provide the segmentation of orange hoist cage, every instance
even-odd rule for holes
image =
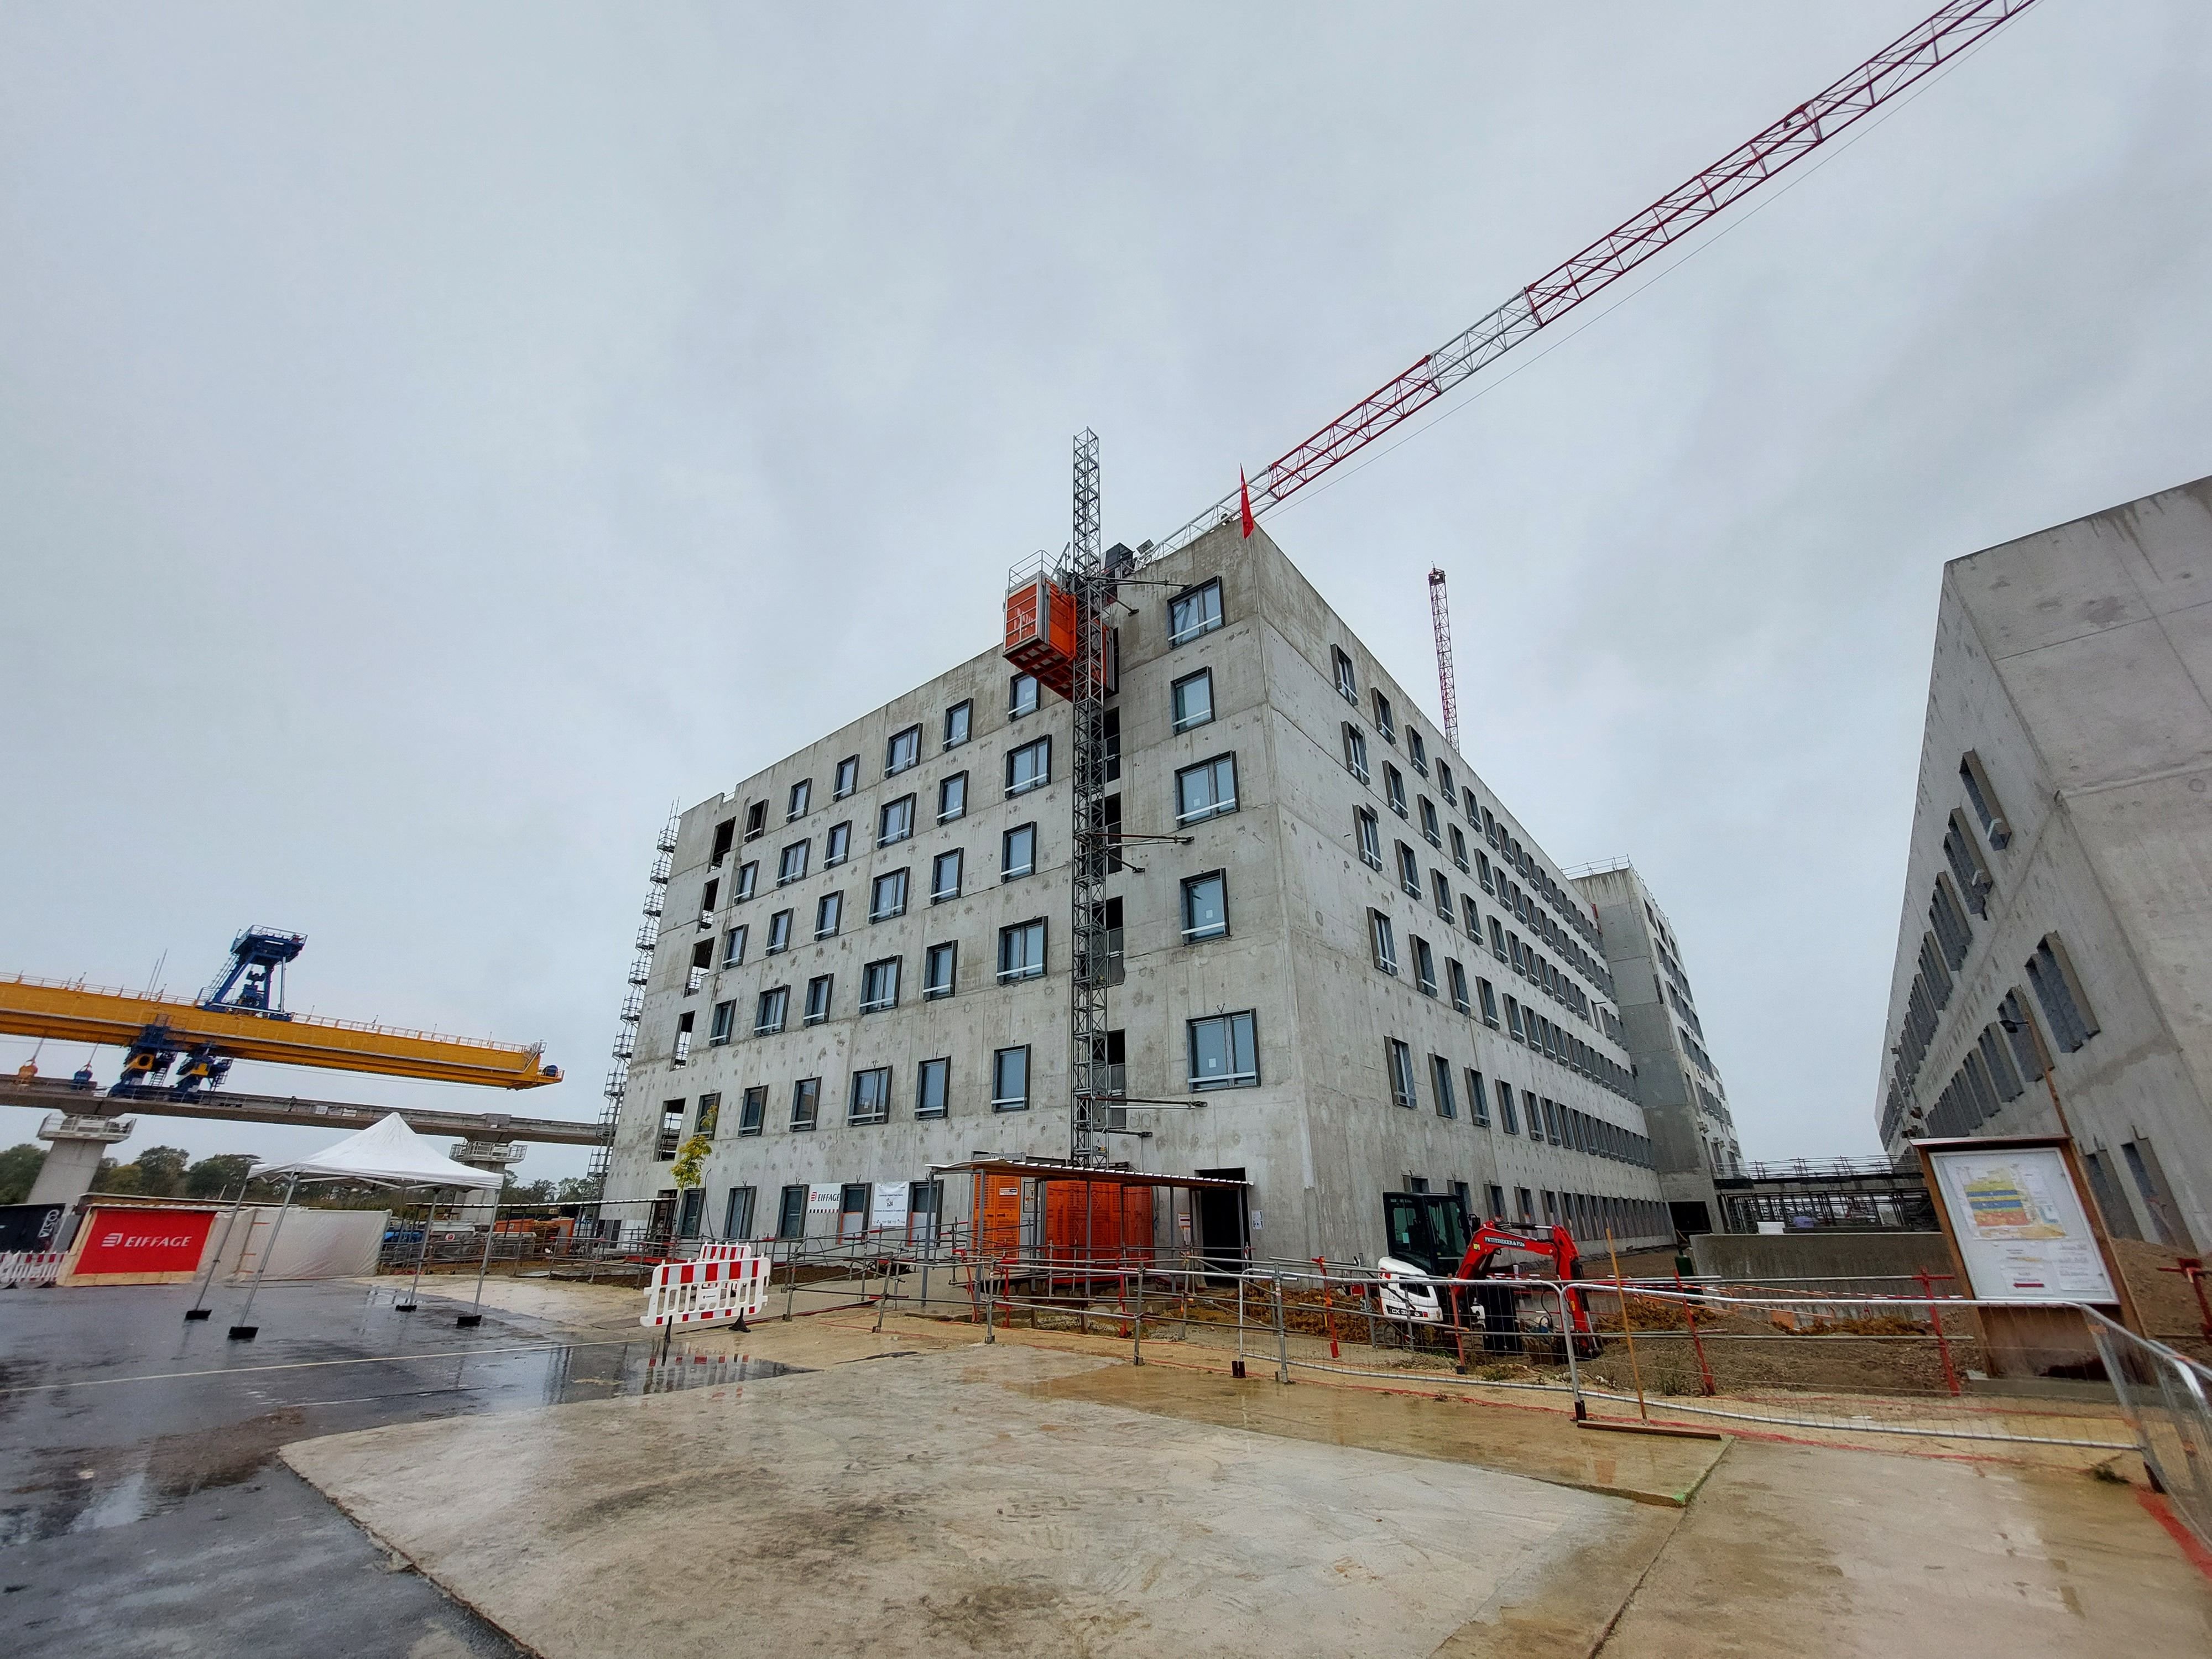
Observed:
[[[1075,668],[1076,610],[1074,597],[1042,575],[1010,592],[1006,599],[1004,656],[1017,667],[1035,676],[1040,684],[1067,699],[1072,696]]]

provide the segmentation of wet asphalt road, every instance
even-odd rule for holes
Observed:
[[[395,1312],[392,1290],[338,1282],[265,1287],[255,1309],[261,1335],[251,1345],[226,1340],[230,1300],[220,1297],[213,1320],[185,1324],[189,1286],[0,1291],[0,1651],[17,1659],[46,1656],[308,1655],[322,1659],[418,1659],[519,1653],[506,1638],[391,1557],[274,1455],[289,1441],[392,1423],[634,1393],[647,1385],[652,1342],[568,1335],[544,1322],[488,1310],[479,1329],[456,1329],[453,1304],[424,1297],[420,1312]]]

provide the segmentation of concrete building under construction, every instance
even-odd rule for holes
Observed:
[[[1876,1112],[1884,1146],[1901,1159],[1913,1137],[2052,1132],[2063,1113],[2111,1231],[2192,1251],[2212,1235],[2212,479],[2208,477],[1951,562],[1944,569],[1921,767]]]
[[[1115,838],[1101,913],[1112,1017],[1098,1045],[1116,1160],[1147,1170],[1247,1182],[1244,1205],[1198,1204],[1192,1243],[1214,1255],[1376,1256],[1385,1191],[1458,1192],[1470,1214],[1570,1225],[1581,1238],[1656,1243],[1671,1231],[1603,937],[1573,884],[1264,533],[1242,537],[1233,523],[1150,565],[1115,612],[1116,676],[1106,706],[1106,825]],[[629,1229],[746,1237],[851,1233],[893,1216],[920,1225],[946,1200],[933,1170],[975,1158],[1065,1158],[1070,1133],[1067,707],[991,649],[681,813],[672,842],[665,919],[643,979],[605,1194]],[[702,1186],[678,1194],[669,1164],[696,1134],[711,1139]]]

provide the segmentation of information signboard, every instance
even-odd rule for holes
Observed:
[[[908,1217],[909,1189],[906,1183],[899,1182],[878,1182],[873,1189],[870,1225],[872,1231],[905,1230]]]
[[[1936,1180],[1972,1297],[1986,1301],[2117,1303],[2119,1298],[2106,1266],[2102,1250],[2059,1146],[1994,1146],[1988,1147],[1923,1148]]]

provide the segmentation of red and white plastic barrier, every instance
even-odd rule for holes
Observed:
[[[0,1289],[51,1286],[58,1281],[67,1253],[64,1252],[0,1251]]]
[[[656,1268],[647,1292],[647,1306],[640,1324],[650,1327],[693,1325],[756,1317],[764,1310],[772,1261],[752,1255],[748,1246],[714,1246],[722,1251],[743,1251],[695,1261],[663,1263]]]

